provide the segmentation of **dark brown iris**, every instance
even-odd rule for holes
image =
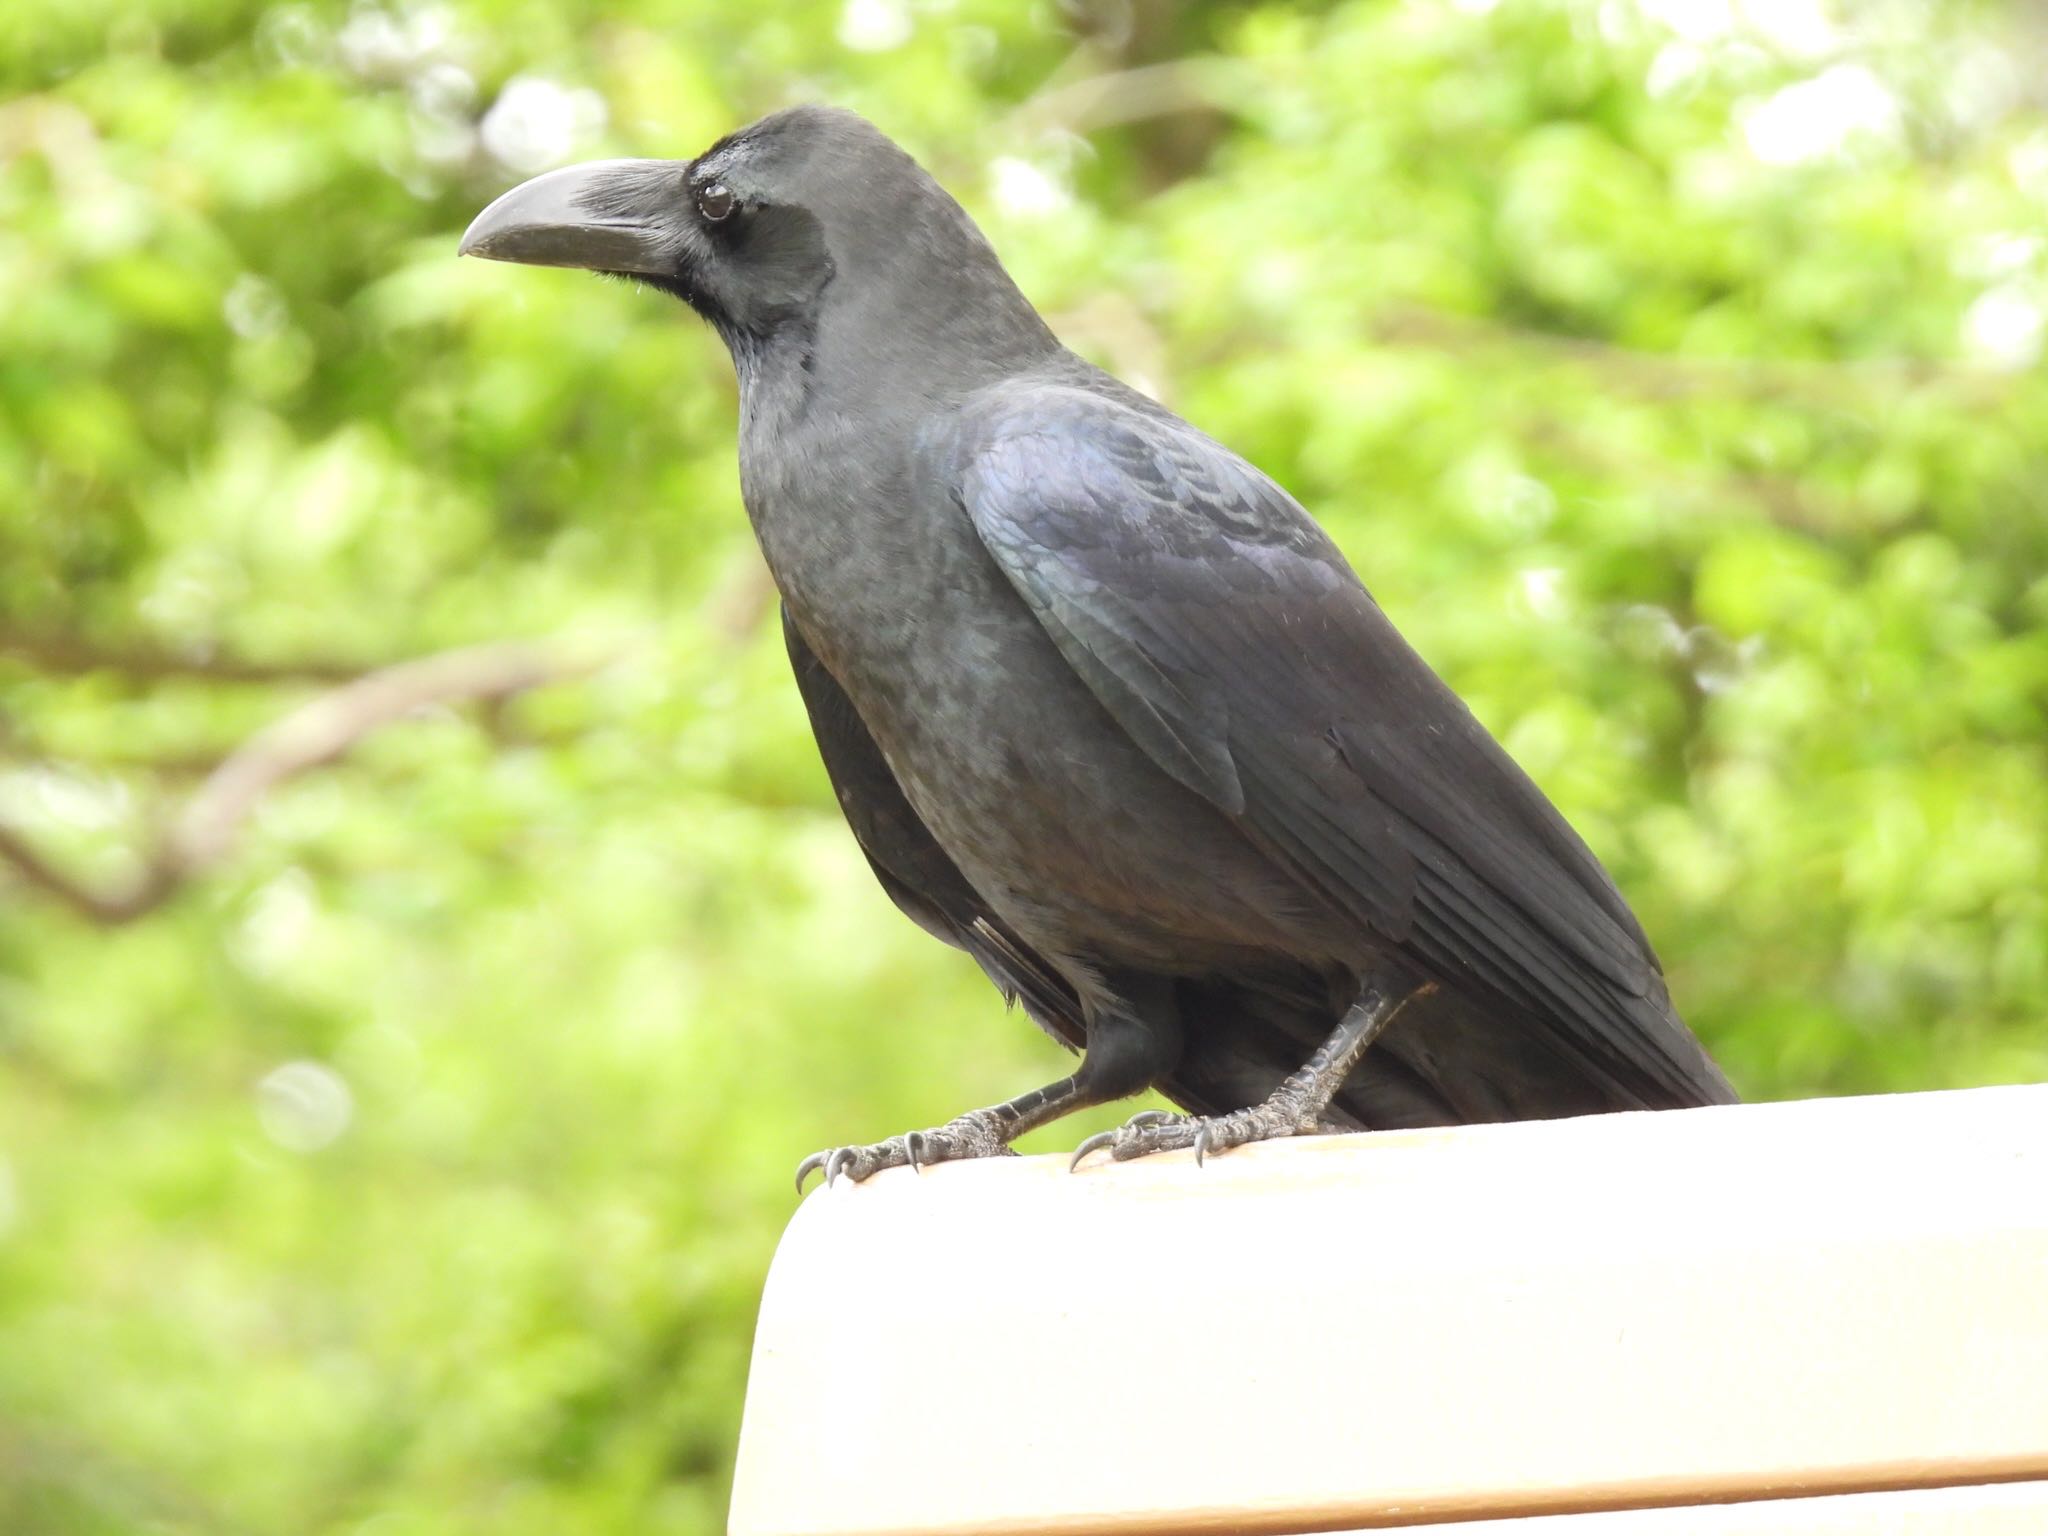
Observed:
[[[721,182],[711,182],[700,188],[697,193],[696,202],[699,213],[706,221],[714,223],[722,222],[734,212],[737,206],[737,200],[729,188]]]

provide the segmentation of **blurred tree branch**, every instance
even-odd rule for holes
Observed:
[[[1081,135],[1185,112],[1234,112],[1241,108],[1248,93],[1249,73],[1240,63],[1219,57],[1191,56],[1059,80],[1019,104],[1004,126],[1008,131],[1028,136],[1058,131]]]
[[[226,859],[245,820],[266,795],[291,778],[340,758],[378,729],[431,707],[465,703],[496,703],[539,687],[590,674],[609,658],[567,654],[526,642],[504,642],[467,647],[383,667],[322,693],[255,734],[221,761],[162,829],[140,877],[122,887],[104,891],[62,870],[19,829],[0,821],[0,860],[24,882],[55,898],[95,923],[111,926],[130,922],[158,908],[188,881]]]
[[[1797,476],[1753,472],[1733,474],[1702,470],[1678,476],[1653,456],[1619,454],[1578,431],[1565,417],[1544,413],[1530,418],[1523,426],[1524,439],[1537,449],[1559,456],[1577,468],[1616,483],[1660,492],[1674,508],[1755,507],[1772,523],[1818,540],[1835,540],[1870,523],[1851,499],[1828,496]]]
[[[1393,305],[1370,321],[1367,334],[1378,344],[1393,347],[1417,347],[1463,354],[1494,349],[1509,349],[1588,367],[1616,386],[1650,399],[1680,398],[1717,388],[1757,397],[1778,395],[1835,398],[1845,386],[1895,388],[1902,385],[1954,387],[1995,400],[2009,395],[2021,382],[2015,374],[1924,358],[1813,359],[1704,356],[1643,351],[1596,338],[1523,327],[1418,305]]]
[[[0,656],[12,657],[45,672],[75,676],[109,671],[148,681],[190,677],[207,681],[259,683],[304,682],[343,682],[365,674],[367,663],[336,658],[311,658],[289,661],[258,661],[231,655],[188,655],[145,644],[104,642],[66,630],[0,630]]]

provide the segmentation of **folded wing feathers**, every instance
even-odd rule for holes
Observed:
[[[1271,481],[1186,426],[1072,391],[1072,408],[1052,430],[1041,398],[1028,431],[1006,433],[998,420],[967,457],[960,503],[1077,671],[1160,766],[1244,822],[1317,896],[1536,1015],[1561,1052],[1647,1106],[1696,1093],[1704,1055],[1668,1010],[1654,956],[1624,901],[1571,828],[1395,631],[1318,527]]]

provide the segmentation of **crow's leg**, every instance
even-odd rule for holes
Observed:
[[[1074,1153],[1074,1168],[1091,1152],[1107,1147],[1115,1160],[1128,1160],[1160,1151],[1193,1147],[1198,1166],[1207,1153],[1261,1140],[1317,1133],[1326,1129],[1325,1110],[1357,1061],[1409,1001],[1435,990],[1432,982],[1400,995],[1369,986],[1311,1058],[1260,1104],[1214,1117],[1180,1116],[1158,1111],[1143,1111],[1119,1128],[1090,1137]]]
[[[1131,977],[1110,992],[1097,987],[1086,1001],[1087,1043],[1083,1063],[1074,1074],[1002,1104],[968,1112],[940,1127],[896,1136],[875,1144],[822,1150],[804,1159],[795,1175],[799,1193],[811,1172],[822,1170],[828,1185],[843,1174],[858,1182],[885,1168],[1008,1154],[1011,1140],[1074,1111],[1141,1092],[1171,1070],[1179,1058],[1182,1031],[1169,984]]]

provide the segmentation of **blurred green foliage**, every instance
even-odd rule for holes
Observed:
[[[0,1528],[16,1533],[718,1530],[756,1295],[802,1152],[932,1122],[1045,1079],[1057,1053],[886,903],[834,813],[789,679],[735,490],[732,378],[718,344],[669,300],[572,274],[456,262],[454,236],[486,199],[527,172],[600,152],[681,155],[786,100],[821,97],[868,111],[959,192],[1066,337],[1263,464],[1328,521],[1389,610],[1605,855],[1661,948],[1679,1004],[1752,1096],[1901,1089],[2048,1077],[2048,651],[2047,114],[2038,37],[2002,10],[1669,0],[1007,5],[999,0],[638,0],[319,4],[218,0],[13,0],[0,10]],[[179,819],[222,758],[341,680],[414,656],[514,639],[606,665],[517,696],[421,708],[253,799],[241,834],[194,856]]]

